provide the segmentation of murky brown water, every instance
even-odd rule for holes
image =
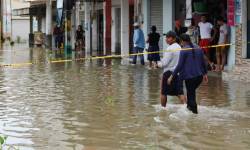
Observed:
[[[42,63],[37,65],[14,68],[0,68],[0,133],[8,136],[7,144],[16,146],[20,149],[57,150],[80,150],[84,149],[91,150],[141,150],[190,149],[250,149],[250,84],[222,81],[217,75],[210,77],[209,85],[203,85],[199,90],[199,115],[193,115],[175,99],[170,100],[166,110],[162,109],[159,104],[160,81],[161,71],[148,70],[139,66],[133,66],[120,65],[120,61],[116,60],[110,65],[103,65],[103,61],[63,63],[55,64]],[[42,62],[47,62],[49,54],[40,49],[30,51],[18,46],[17,51],[0,51],[0,63],[11,63],[26,62],[30,60]]]

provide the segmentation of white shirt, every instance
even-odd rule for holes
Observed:
[[[220,26],[220,33],[219,40],[218,44],[226,44],[225,41],[226,37],[228,34],[228,27],[225,23],[224,25]]]
[[[211,33],[213,26],[211,23],[207,22],[206,23],[200,22],[198,25],[200,29],[200,33],[201,39],[210,39],[211,37]]]
[[[181,46],[179,44],[175,43],[174,43],[167,48],[167,52],[164,52],[163,55],[163,59],[161,61],[163,69],[164,67],[164,72],[168,71],[172,71],[172,73],[178,64],[180,54]],[[172,51],[174,52],[171,52]]]

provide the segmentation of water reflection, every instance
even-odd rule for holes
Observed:
[[[35,61],[44,62],[31,66],[27,66],[19,68],[5,68],[0,70],[0,133],[4,134],[9,136],[7,143],[12,145],[16,145],[23,149],[82,149],[86,148],[102,150],[119,149],[232,149],[240,148],[241,149],[250,149],[250,125],[249,84],[222,81],[218,75],[211,75],[209,85],[204,85],[198,90],[199,108],[200,114],[196,116],[187,111],[184,105],[180,105],[177,100],[170,100],[168,107],[165,111],[159,106],[159,101],[161,70],[148,70],[140,65],[136,66],[132,66],[120,65],[120,60],[97,60],[50,64],[45,62],[50,59],[46,50],[36,48],[31,50],[23,50],[26,56],[20,55],[13,55],[9,52],[0,51],[2,63],[18,62],[25,61]]]

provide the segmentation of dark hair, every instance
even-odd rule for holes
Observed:
[[[163,34],[164,36],[169,37],[176,38],[177,36],[175,32],[174,31],[170,31],[165,34]]]
[[[217,21],[223,21],[224,23],[225,19],[221,16],[220,15],[217,19]]]
[[[152,26],[151,28],[152,32],[156,32],[157,29],[156,26]]]
[[[180,36],[180,40],[188,43],[189,45],[192,49],[193,58],[195,58],[195,51],[194,46],[189,35],[187,34],[183,34]]]
[[[201,17],[206,17],[207,19],[207,15],[206,14],[202,14]]]
[[[78,25],[78,28],[80,28],[80,31],[83,32],[83,26],[82,25]]]

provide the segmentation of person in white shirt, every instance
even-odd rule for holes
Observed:
[[[166,107],[167,101],[167,97],[168,95],[172,96],[176,96],[180,99],[182,103],[186,103],[186,99],[184,95],[183,86],[183,81],[178,77],[176,77],[173,81],[171,85],[168,85],[167,80],[168,82],[168,78],[172,75],[172,73],[175,69],[178,63],[181,47],[176,41],[177,36],[175,32],[171,31],[169,31],[166,35],[166,41],[169,46],[168,45],[167,51],[163,53],[163,58],[159,64],[159,67],[161,67],[164,69],[164,73],[162,78],[161,87],[161,105],[162,107]]]
[[[199,45],[203,50],[206,56],[206,60],[210,65],[213,70],[214,66],[214,63],[210,61],[210,53],[209,49],[210,50],[209,46],[211,46],[211,42],[213,41],[215,34],[214,35],[212,38],[211,34],[213,29],[213,25],[211,23],[207,22],[207,20],[206,15],[202,15],[201,18],[201,22],[198,24],[200,33],[200,38]],[[215,33],[215,30],[214,31]]]
[[[223,45],[216,48],[216,54],[217,62],[216,71],[222,71],[224,70],[224,66],[226,62],[226,51],[228,47],[224,45],[229,43],[228,38],[228,27],[226,23],[225,22],[223,17],[219,17],[217,20],[218,25],[220,26],[220,30],[218,31],[220,32],[219,37],[218,45]]]

